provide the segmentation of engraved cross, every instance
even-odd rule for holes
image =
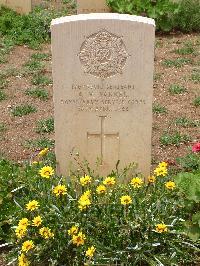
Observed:
[[[92,137],[96,137],[100,138],[100,146],[101,144],[100,149],[101,153],[100,155],[101,164],[102,166],[104,157],[105,149],[105,138],[110,137],[120,138],[119,137],[119,133],[105,133],[105,120],[106,116],[99,116],[101,120],[101,125],[100,123],[101,128],[99,133],[91,133],[87,132],[87,137],[88,139]]]

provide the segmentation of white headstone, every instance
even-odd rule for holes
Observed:
[[[68,174],[71,159],[71,152],[78,152],[82,158],[87,159],[93,168],[98,157],[100,164],[99,174],[107,175],[114,168],[119,159],[121,168],[133,161],[139,163],[139,168],[146,176],[150,173],[151,155],[152,108],[152,104],[155,26],[153,19],[135,16],[110,13],[106,14],[90,14],[70,16],[56,19],[52,21],[52,44],[53,66],[54,98],[55,114],[56,154],[58,165],[58,173]]]

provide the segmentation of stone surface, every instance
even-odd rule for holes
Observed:
[[[94,13],[103,13],[110,12],[110,8],[107,6],[106,1],[107,0],[77,0],[77,14]]]
[[[58,172],[66,175],[70,167],[70,163],[73,159],[72,153],[78,152],[81,158],[87,159],[93,168],[98,157],[99,163],[99,172],[104,175],[108,175],[120,159],[120,168],[134,161],[139,164],[139,169],[147,176],[150,170],[151,158],[152,105],[155,25],[152,19],[128,15],[106,13],[108,14],[87,14],[59,18],[52,21],[52,44],[53,66],[55,119],[56,149],[56,155],[58,163]]]
[[[32,5],[31,0],[0,0],[0,6],[3,5],[7,7],[12,9],[21,14],[27,14],[31,11],[32,7]]]

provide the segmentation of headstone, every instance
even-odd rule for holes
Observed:
[[[54,91],[56,154],[58,165],[58,172],[67,175],[72,158],[70,154],[78,152],[81,158],[87,159],[93,168],[98,157],[99,159],[99,173],[106,175],[114,168],[119,159],[121,168],[134,161],[139,164],[139,169],[146,175],[150,173],[151,155],[152,107],[153,68],[154,62],[154,47],[155,29],[154,20],[142,17],[127,15],[106,13],[108,14],[84,14],[59,18],[52,21],[52,39],[53,73]]]
[[[94,13],[105,13],[110,12],[110,9],[106,3],[106,0],[77,0],[77,14]]]
[[[21,14],[29,14],[27,13],[31,12],[32,6],[31,0],[0,0],[0,6],[2,6],[2,5],[14,10],[15,11]]]

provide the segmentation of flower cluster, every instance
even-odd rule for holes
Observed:
[[[91,191],[89,190],[88,190],[82,194],[78,201],[79,205],[78,207],[81,211],[84,210],[91,205],[91,201],[90,199],[91,195]]]
[[[168,164],[166,162],[163,162],[159,163],[158,167],[154,170],[154,174],[158,177],[159,176],[163,176],[163,177],[167,175],[168,172],[167,169]]]

